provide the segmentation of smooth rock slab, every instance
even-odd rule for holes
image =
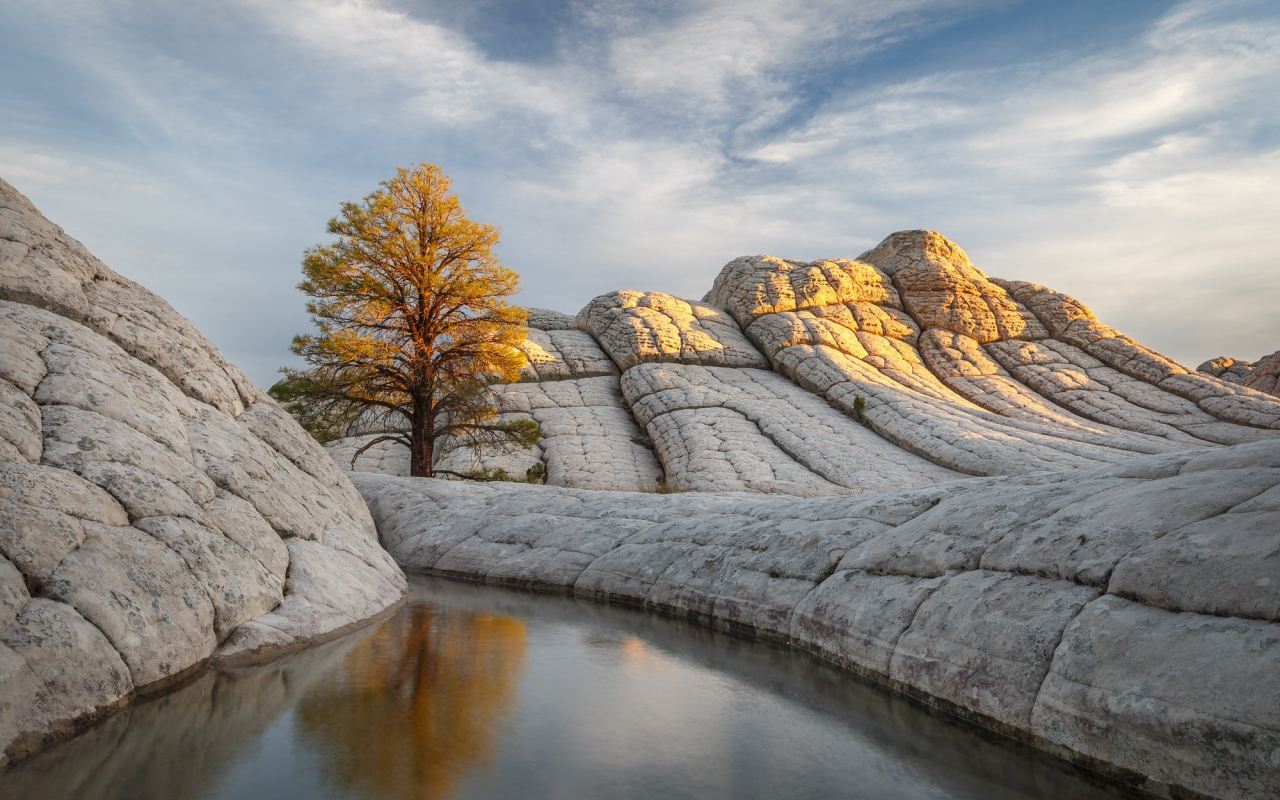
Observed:
[[[903,576],[878,576],[859,570],[840,570],[823,582],[796,607],[792,618],[791,639],[798,645],[827,655],[840,663],[857,671],[878,675],[889,675],[892,658],[901,637],[913,620],[920,606],[946,579],[920,579]]]
[[[1131,552],[1117,564],[1108,585],[1109,593],[1140,601],[1148,605],[1171,610],[1280,622],[1280,511],[1263,511],[1250,513],[1228,513],[1193,523]]]
[[[1077,752],[1139,772],[1155,784],[1172,784],[1220,798],[1255,798],[1275,796],[1280,789],[1280,765],[1274,756],[1280,749],[1280,638],[1274,623],[1174,613],[1108,596],[1093,601],[1067,628],[1035,705],[1031,723],[1032,732]]]
[[[404,567],[624,602],[794,644],[978,722],[1170,797],[1191,790],[1215,797],[1269,796],[1280,791],[1277,753],[1280,623],[1246,617],[1270,614],[1273,593],[1259,581],[1280,576],[1268,549],[1280,503],[1274,482],[1280,442],[1142,457],[1089,471],[970,480],[862,497],[800,498],[742,493],[648,495],[495,484],[474,487],[436,480],[356,476],[385,543]],[[1222,616],[1170,611],[1143,603],[1174,605],[1200,607]],[[1124,590],[1142,603],[1103,593]]]
[[[909,629],[899,639],[890,664],[889,676],[903,684],[1017,728],[1025,728],[1063,630],[1099,592],[1094,588],[1003,573],[973,570],[948,579],[920,605]]]

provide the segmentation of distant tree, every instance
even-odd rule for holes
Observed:
[[[319,332],[295,337],[291,349],[310,365],[306,370],[283,369],[286,377],[271,390],[319,440],[336,438],[353,420],[372,413],[391,423],[355,455],[384,440],[401,442],[410,450],[411,475],[459,474],[433,468],[433,456],[438,444],[448,447],[521,447],[534,445],[542,433],[533,421],[499,422],[491,384],[515,381],[526,359],[517,346],[526,337],[526,312],[506,301],[518,290],[518,274],[500,264],[492,250],[499,240],[499,229],[468,219],[441,168],[426,164],[404,169],[359,203],[345,202],[326,228],[338,241],[308,249],[303,260],[304,279],[297,287],[311,298],[306,306]]]

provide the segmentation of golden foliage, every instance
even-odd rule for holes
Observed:
[[[499,241],[499,229],[468,219],[446,175],[437,166],[426,164],[404,169],[359,203],[343,202],[340,215],[327,223],[337,242],[307,249],[299,289],[311,298],[306,305],[319,332],[295,337],[292,349],[312,366],[306,372],[285,370],[286,378],[272,390],[297,412],[307,411],[327,425],[354,418],[368,409],[379,409],[403,420],[405,430],[374,440],[395,439],[410,447],[412,475],[432,475],[432,454],[438,439],[477,445],[530,444],[540,432],[497,422],[489,384],[514,381],[527,360],[517,347],[525,338],[526,313],[506,300],[518,290],[518,274],[500,264],[491,250]]]

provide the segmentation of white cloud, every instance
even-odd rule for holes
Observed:
[[[1260,99],[1280,95],[1280,21],[1241,4],[1184,2],[1134,39],[1075,58],[1066,50],[1021,63],[860,73],[861,59],[994,5],[990,2],[789,2],[761,0],[643,5],[615,0],[580,1],[555,57],[535,64],[497,60],[455,28],[369,0],[241,0],[232,6],[194,4],[191,10],[243,34],[201,61],[136,32],[132,20],[155,16],[131,3],[71,3],[25,10],[58,36],[49,49],[105,90],[101,101],[133,143],[111,145],[1,125],[0,170],[62,224],[174,301],[242,363],[283,363],[288,333],[304,324],[293,284],[300,250],[317,239],[338,201],[365,193],[395,165],[423,159],[445,164],[475,215],[504,227],[503,257],[524,275],[527,302],[574,311],[595,293],[626,286],[701,296],[721,264],[737,255],[767,251],[800,258],[855,254],[895,229],[930,226],[952,236],[990,273],[1036,280],[1076,294],[1113,324],[1186,361],[1226,353],[1254,357],[1280,346],[1276,271],[1280,111]],[[253,282],[256,308],[293,308],[284,318],[221,320],[219,309],[233,305],[239,280]]]

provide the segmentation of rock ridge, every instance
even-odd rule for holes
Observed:
[[[1246,385],[1251,376],[1263,382],[1271,366],[1244,373],[1238,363],[1194,372],[1103,324],[1078,300],[1036,284],[987,277],[956,244],[930,230],[895,232],[857,259],[834,258],[805,262],[765,255],[737,258],[723,267],[703,301],[688,301],[657,292],[617,291],[593,299],[576,317],[540,309],[532,311],[524,383],[498,388],[504,413],[538,420],[547,434],[546,444],[518,454],[471,453],[446,459],[448,469],[501,468],[517,476],[539,463],[552,486],[625,490],[751,491],[806,496],[853,494],[953,480],[957,475],[992,476],[1093,468],[1141,456],[1266,440],[1280,436],[1280,398]],[[368,455],[355,469],[404,475],[408,462],[393,444]],[[331,445],[343,464],[365,439]],[[589,400],[577,384],[584,380],[599,381]]]
[[[210,661],[258,657],[330,637],[396,607],[408,587],[401,572],[378,543],[373,522],[358,492],[320,446],[165,301],[107,268],[6,182],[0,181],[0,527],[0,765],[76,730],[134,697],[180,680]]]

